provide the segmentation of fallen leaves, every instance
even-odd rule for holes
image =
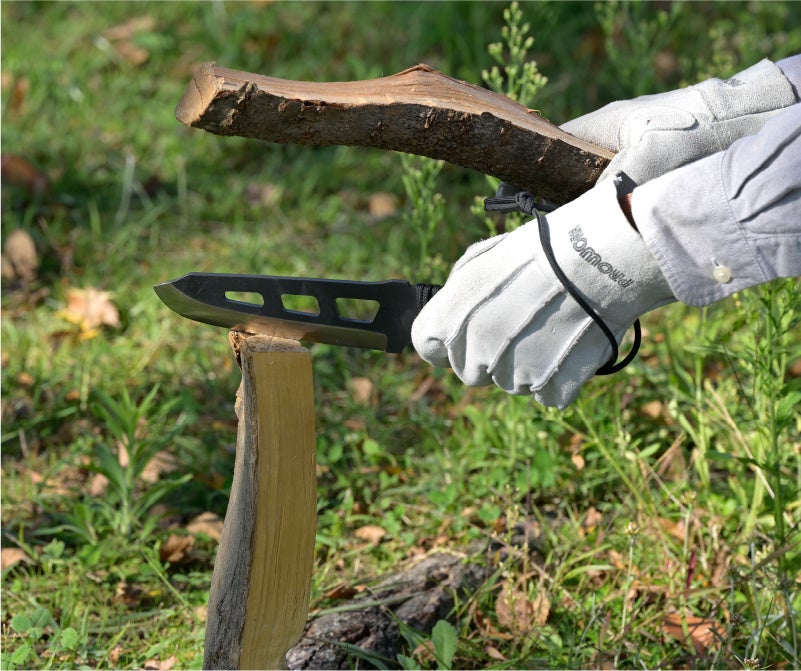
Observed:
[[[204,535],[214,541],[219,541],[222,533],[223,525],[223,519],[217,514],[210,512],[204,512],[194,518],[186,525],[186,530],[193,535]]]
[[[703,655],[711,649],[716,648],[723,639],[726,633],[725,626],[710,619],[694,615],[688,612],[682,613],[674,612],[665,614],[662,624],[662,630],[669,637],[682,641],[690,641],[697,655]]]
[[[366,541],[373,545],[378,545],[387,533],[385,529],[377,525],[366,525],[354,530],[354,536],[359,539]]]
[[[658,400],[653,400],[642,405],[639,409],[642,414],[654,420],[661,418],[664,411],[664,405],[662,401]]]
[[[19,548],[4,547],[0,552],[0,564],[3,571],[19,563],[28,563],[31,561],[26,552]]]
[[[360,405],[370,406],[375,404],[376,398],[376,392],[374,383],[369,378],[361,376],[357,376],[350,379],[347,384],[352,397],[355,402]]]
[[[172,655],[164,660],[159,660],[155,658],[146,661],[144,667],[146,670],[159,671],[170,671],[175,665],[177,661],[176,655]]]
[[[363,584],[353,585],[346,583],[340,583],[329,589],[324,595],[324,598],[332,600],[348,600],[364,592],[368,588]]]
[[[30,160],[20,154],[3,154],[0,162],[3,183],[15,185],[22,188],[29,197],[38,197],[46,195],[50,189],[50,181],[47,175],[36,167]]]
[[[603,524],[603,516],[594,506],[590,506],[587,510],[583,521],[582,522],[581,528],[584,533],[592,533]]]
[[[195,537],[191,535],[177,534],[172,533],[164,540],[159,547],[159,552],[160,558],[163,563],[177,564],[186,562],[189,558],[194,547]]]
[[[2,278],[11,283],[28,284],[32,282],[38,277],[39,259],[34,241],[25,230],[18,228],[11,231],[4,242],[2,256]]]
[[[162,476],[178,471],[178,462],[174,455],[163,450],[158,450],[146,464],[139,475],[140,480],[146,485],[152,485],[158,482]],[[103,496],[108,488],[109,480],[103,473],[95,472],[88,483],[87,490],[90,495],[96,497]],[[117,457],[121,467],[127,468],[130,458],[127,450],[124,445],[119,445]]]
[[[516,638],[524,636],[546,624],[550,613],[551,604],[546,590],[540,585],[530,585],[524,575],[505,581],[497,598],[495,611],[499,625],[510,632]]]
[[[67,321],[79,327],[79,339],[89,339],[98,336],[100,327],[104,326],[115,329],[121,327],[119,312],[112,300],[113,293],[90,287],[83,289],[72,288],[67,290],[66,296],[67,302],[66,308],[60,311],[59,315]]]
[[[369,215],[375,219],[382,219],[394,215],[398,208],[398,199],[396,195],[388,192],[375,192],[369,197],[368,204]]]
[[[150,59],[150,52],[142,44],[138,36],[154,32],[155,26],[155,18],[146,15],[133,18],[123,23],[114,26],[104,31],[100,39],[99,46],[110,45],[118,57],[129,64],[135,66],[141,66]]]
[[[164,450],[159,450],[156,453],[145,466],[140,475],[141,480],[147,484],[154,484],[160,480],[163,475],[172,473],[178,470],[178,461],[174,455]]]
[[[5,101],[5,114],[18,115],[24,110],[23,106],[30,88],[30,81],[28,77],[24,75],[17,75],[5,69],[2,73],[2,91]]]

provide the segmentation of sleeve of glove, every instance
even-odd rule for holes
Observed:
[[[561,129],[618,153],[603,174],[602,180],[623,171],[640,184],[688,163],[726,148],[737,139],[757,132],[768,119],[782,109],[797,102],[795,90],[780,68],[769,60],[764,60],[727,80],[713,79],[680,90],[612,103],[597,111],[564,124]]]
[[[636,188],[632,195],[632,213],[644,240],[678,299],[689,305],[703,306],[725,298],[735,292],[781,277],[801,277],[801,106],[800,102],[767,122],[758,134],[740,139],[727,149],[683,167]]]
[[[511,394],[532,394],[541,404],[563,408],[575,399],[581,387],[611,356],[611,346],[602,331],[563,288],[545,257],[537,219],[513,231],[473,245],[455,265],[446,284],[424,308],[412,326],[412,341],[421,357],[436,366],[450,366],[463,382],[476,387],[493,383]],[[619,207],[616,182],[609,179],[546,217],[551,247],[559,266],[620,342],[627,329],[643,313],[675,300],[655,261]]]

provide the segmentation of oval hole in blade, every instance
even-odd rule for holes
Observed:
[[[256,292],[230,291],[226,291],[225,294],[226,299],[258,307],[262,307],[265,301],[263,297],[260,293]]]
[[[371,323],[375,318],[380,307],[380,303],[376,300],[368,299],[344,298],[336,298],[336,305],[337,312],[340,318],[351,321],[366,323]]]
[[[317,300],[314,296],[297,294],[282,294],[281,299],[285,310],[305,314],[312,316],[318,316],[320,312],[319,304]]]

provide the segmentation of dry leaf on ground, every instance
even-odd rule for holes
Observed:
[[[354,537],[364,540],[374,545],[379,544],[381,540],[387,533],[387,531],[381,527],[376,525],[366,525],[359,528],[354,531]]]
[[[673,520],[660,517],[656,521],[663,531],[677,540],[682,541],[685,539],[687,532],[687,528],[684,519]]]
[[[175,666],[177,659],[175,655],[172,655],[164,660],[153,659],[146,661],[144,667],[146,670],[159,671],[170,671]]]
[[[9,233],[3,246],[2,261],[2,274],[4,279],[14,282],[28,283],[34,281],[38,274],[39,261],[35,245],[32,238],[24,229],[16,228]]]
[[[78,325],[84,337],[89,338],[97,335],[97,329],[101,326],[107,326],[113,328],[120,328],[119,311],[112,301],[112,293],[93,288],[81,289],[72,289],[67,290],[67,307],[60,312],[61,316],[71,323]]]
[[[351,599],[365,589],[361,586],[355,586],[345,583],[340,583],[327,591],[323,596],[327,599],[338,600]]]
[[[101,473],[94,473],[90,480],[87,488],[88,494],[92,497],[100,497],[104,495],[108,489],[109,481],[107,477]]]
[[[348,387],[355,402],[362,405],[371,405],[374,399],[375,386],[369,378],[359,376],[351,379],[348,383]]]
[[[165,451],[158,451],[150,461],[145,466],[140,476],[143,482],[150,484],[155,484],[163,474],[168,474],[174,472],[178,469],[178,463],[175,456]]]
[[[40,171],[27,159],[23,156],[15,154],[4,154],[0,160],[3,182],[13,184],[22,187],[32,196],[38,196],[46,194],[50,188],[50,181],[46,174]]]
[[[219,541],[223,527],[223,519],[218,515],[212,512],[204,512],[192,519],[186,527],[187,531],[194,535],[202,533],[215,541]]]
[[[491,658],[500,661],[506,661],[507,659],[498,649],[491,645],[487,645],[484,650],[487,655]]]
[[[433,642],[429,639],[419,644],[414,650],[412,654],[414,659],[422,664],[428,665],[429,664],[436,661],[435,651],[434,649]]]
[[[724,626],[709,619],[687,613],[683,616],[679,613],[667,613],[663,619],[662,628],[666,635],[677,640],[683,641],[688,637],[694,648],[696,653],[700,655],[705,654],[709,649],[717,646],[722,639],[726,632]],[[684,620],[687,626],[686,634],[683,625]]]
[[[198,621],[202,623],[206,622],[208,613],[208,605],[200,605],[193,608],[193,612]]]
[[[142,46],[136,42],[136,34],[153,32],[155,25],[155,19],[150,15],[136,17],[108,29],[103,32],[102,36],[111,43],[119,55],[128,63],[135,66],[144,64],[150,58],[150,52]]]
[[[397,211],[398,205],[398,198],[394,194],[386,192],[376,192],[370,196],[368,206],[370,215],[378,219],[393,215]]]
[[[2,73],[2,91],[6,101],[6,113],[19,114],[22,110],[30,89],[30,82],[29,78],[23,75],[17,75],[5,69]]]
[[[18,548],[3,548],[0,551],[0,562],[2,570],[4,570],[18,563],[23,562],[27,563],[31,561],[27,554],[22,550]]]
[[[21,386],[28,388],[32,388],[36,383],[36,379],[30,374],[24,371],[18,373],[15,379],[17,383]]]
[[[550,601],[545,590],[540,587],[536,589],[534,596],[530,599],[527,590],[521,589],[520,581],[508,580],[504,583],[496,603],[496,613],[499,624],[517,636],[527,634],[537,627],[542,627],[547,621],[550,611]]]
[[[116,668],[118,664],[120,658],[124,650],[122,645],[118,644],[112,648],[107,655],[107,659],[111,668]]]
[[[171,534],[161,545],[159,549],[160,558],[162,562],[168,562],[172,564],[176,564],[187,560],[194,546],[194,536],[188,535]]]
[[[603,515],[593,506],[587,509],[584,520],[582,522],[582,529],[587,533],[592,533],[596,528],[602,524],[603,520]]]
[[[659,400],[654,400],[644,404],[640,408],[640,412],[644,415],[652,419],[657,419],[661,417],[663,412],[664,406],[663,402]]]

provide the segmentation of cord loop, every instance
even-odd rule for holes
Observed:
[[[502,182],[493,198],[484,199],[485,211],[507,212],[520,211],[537,219],[541,242],[545,256],[554,273],[568,293],[602,331],[612,347],[612,354],[607,362],[596,371],[595,375],[607,375],[618,372],[634,360],[641,344],[642,332],[639,318],[634,321],[634,339],[631,349],[623,359],[618,362],[619,350],[617,341],[611,330],[593,308],[587,302],[575,286],[564,273],[556,260],[550,241],[550,231],[542,211],[553,211],[537,208],[538,200],[527,191],[518,190],[513,186]]]

